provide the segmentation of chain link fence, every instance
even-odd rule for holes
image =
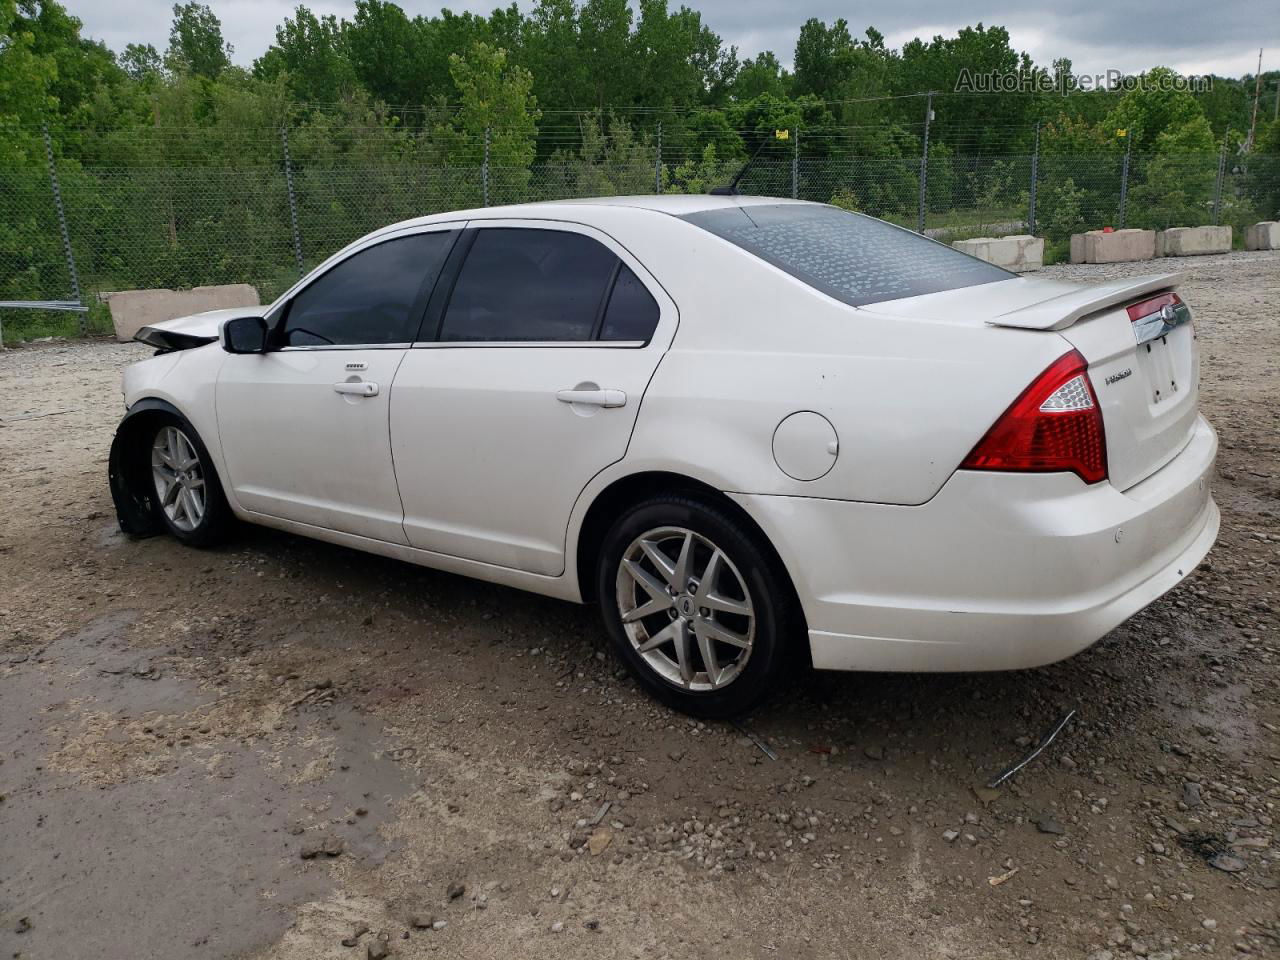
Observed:
[[[666,192],[701,192],[731,179],[741,163],[655,152],[618,162],[580,160],[515,167],[490,165],[447,167],[408,162],[361,166],[314,165],[229,168],[98,167],[63,159],[47,169],[0,170],[0,303],[8,340],[105,329],[109,325],[98,297],[107,291],[244,282],[254,285],[267,303],[299,276],[351,240],[391,222],[439,212],[487,205],[593,196]],[[1177,225],[1231,223],[1240,239],[1245,225],[1280,214],[1280,157],[1209,154],[1147,156],[1034,154],[1007,156],[953,155],[939,145],[930,155],[911,157],[813,156],[788,146],[753,164],[740,184],[741,192],[836,203],[943,239],[1030,232],[1047,237],[1051,257],[1064,255],[1070,233],[1104,226],[1161,228]],[[90,307],[87,324],[67,314],[12,306],[36,301],[78,301]],[[57,194],[64,208],[70,251],[62,243]]]

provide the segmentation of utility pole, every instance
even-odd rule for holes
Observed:
[[[1036,234],[1036,218],[1039,150],[1040,138],[1040,122],[1036,121],[1034,143],[1030,167],[1029,203],[1028,218],[1028,233],[1032,235]]]
[[[1263,50],[1260,48],[1257,68],[1255,80],[1255,93],[1250,128],[1245,147],[1246,151],[1253,148],[1261,89],[1261,71]]]
[[[57,169],[47,122],[41,126],[47,160],[52,193],[63,246],[64,255],[74,298],[77,305],[83,305],[77,268],[70,239],[65,210],[57,174]],[[79,319],[79,331],[82,336],[87,332],[86,316],[82,312]]]
[[[1132,139],[1129,135],[1129,131],[1125,130],[1126,149],[1123,157],[1120,190],[1118,220],[1118,229],[1124,229],[1126,217],[1127,196],[1130,167]]]
[[[918,233],[923,234],[925,230],[926,196],[928,171],[929,139],[930,124],[933,118],[932,99],[934,94],[931,90],[927,95],[927,105],[925,115],[922,143],[921,165],[919,181],[918,216]]]
[[[300,278],[305,274],[303,254],[301,244],[297,206],[287,129],[287,124],[282,124],[280,131],[283,150],[283,158],[292,235],[295,257]]]
[[[799,124],[796,124],[791,169],[791,195],[793,199],[798,199],[799,168],[798,167],[800,130]]]
[[[662,191],[661,181],[662,183],[662,123],[660,120],[657,125],[656,140],[656,147],[654,191],[655,194],[660,194]]]

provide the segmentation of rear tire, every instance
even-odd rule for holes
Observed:
[[[596,573],[596,586],[603,622],[615,655],[625,664],[646,692],[677,710],[700,717],[723,718],[745,713],[759,706],[778,685],[793,658],[789,646],[797,620],[792,587],[770,549],[751,528],[717,504],[687,495],[660,495],[629,508],[615,521],[604,538]]]
[[[144,459],[143,466],[151,484],[152,504],[156,519],[177,539],[186,545],[199,548],[212,546],[225,540],[233,524],[233,517],[208,451],[192,425],[178,416],[167,416],[156,421],[154,427],[145,434],[147,441],[138,452]]]

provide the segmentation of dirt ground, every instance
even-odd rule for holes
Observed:
[[[51,343],[0,353],[0,958],[204,958],[299,960],[447,957],[835,958],[1176,957],[1280,954],[1280,647],[1276,617],[1280,579],[1280,255],[1236,254],[1181,262],[1203,349],[1203,408],[1220,432],[1221,537],[1208,562],[1173,592],[1071,662],[1005,675],[805,675],[743,726],[695,723],[643,697],[604,654],[593,611],[254,528],[225,548],[199,553],[164,537],[134,543],[117,532],[105,478],[108,443],[121,412],[119,372],[146,349],[107,342]],[[1026,752],[1071,709],[1078,712],[1055,744],[997,792],[982,783]],[[1055,268],[1044,274],[1096,279],[1168,269],[1151,264]]]

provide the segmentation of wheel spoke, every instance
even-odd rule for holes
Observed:
[[[719,685],[719,678],[721,674],[721,668],[715,650],[715,639],[705,628],[705,623],[695,623],[694,629],[698,640],[699,648],[708,680],[714,687]]]
[[[161,500],[162,506],[168,507],[173,505],[181,491],[181,486],[175,477],[161,474],[161,478],[165,485],[165,488]]]
[[[672,583],[678,591],[683,591],[689,583],[693,548],[693,532],[686,531],[673,574]]]
[[[622,623],[631,623],[649,616],[669,610],[673,604],[673,600],[666,594],[653,597],[645,603],[622,614]]]
[[[624,561],[623,566],[635,581],[655,600],[660,598],[667,602],[671,599],[666,586],[641,566],[637,561],[628,559]]]
[[[750,641],[747,637],[727,629],[722,625],[710,620],[705,620],[700,622],[700,629],[711,638],[743,650],[751,646]]]
[[[651,636],[637,647],[638,652],[645,653],[655,649],[675,639],[681,625],[681,621],[675,619],[661,630]]]
[[[692,683],[694,673],[690,659],[690,637],[687,623],[682,618],[672,622],[675,627],[675,648],[681,680],[686,687]]]
[[[202,498],[193,489],[185,488],[184,493],[187,499],[187,513],[193,523],[198,525],[202,520],[204,512]]]
[[[640,546],[644,553],[671,585],[676,586],[675,575],[675,567],[670,560],[657,546],[652,540],[640,540]]]
[[[709,592],[698,597],[700,604],[712,610],[744,616],[751,616],[753,611],[748,601],[741,601],[726,597],[720,594]]]

